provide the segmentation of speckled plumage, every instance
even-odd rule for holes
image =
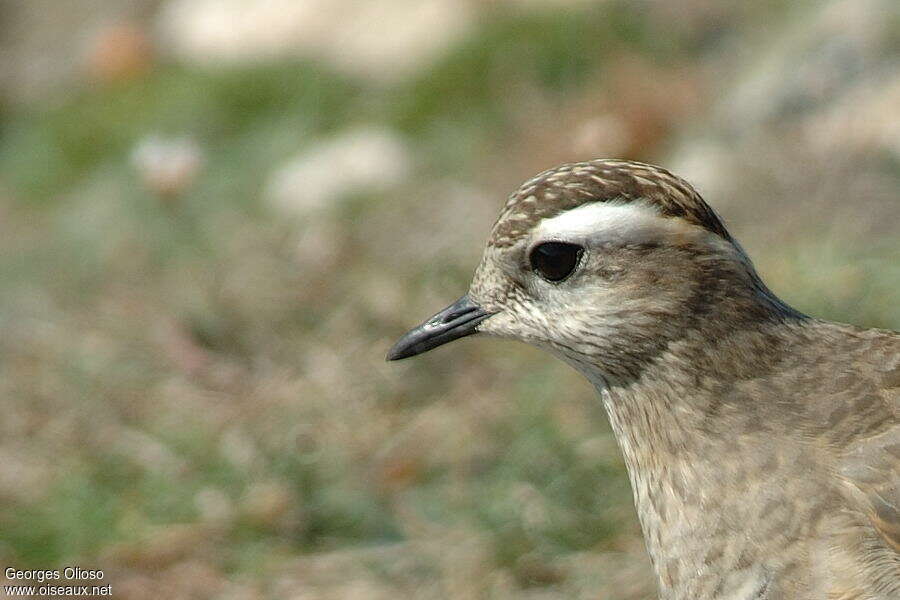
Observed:
[[[548,350],[574,366],[595,384],[605,405],[628,468],[638,513],[664,600],[898,600],[900,592],[900,334],[827,322],[799,314],[776,298],[759,279],[752,264],[718,218],[688,183],[660,168],[637,163],[602,160],[563,166],[538,175],[513,194],[496,223],[468,295],[492,315],[477,326],[478,332],[525,341]],[[618,237],[613,223],[597,232],[570,234],[586,250],[577,269],[567,280],[553,284],[534,275],[527,257],[552,219],[590,203],[635,204],[635,211],[614,213],[632,228]],[[603,210],[592,213],[602,227]],[[553,234],[567,242],[565,228]]]
[[[567,164],[542,172],[524,183],[509,198],[492,232],[488,245],[502,247],[511,245],[539,221],[589,202],[620,200],[630,201],[640,199],[653,203],[665,216],[682,218],[691,223],[702,227],[727,239],[731,238],[718,216],[700,197],[689,183],[660,167],[631,161],[597,160]]]

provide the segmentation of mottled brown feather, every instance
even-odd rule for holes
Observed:
[[[549,218],[587,203],[615,201],[626,202],[642,200],[655,205],[662,215],[680,218],[706,229],[730,241],[731,237],[719,217],[703,200],[688,182],[660,167],[637,162],[606,159],[567,164],[543,172],[526,182],[510,196],[494,228],[488,244],[498,247],[510,246],[542,219]]]
[[[859,328],[810,318],[786,306],[766,287],[721,220],[689,184],[660,167],[624,161],[596,160],[547,170],[521,186],[504,205],[468,295],[495,315],[481,323],[478,331],[523,340],[554,352],[588,377],[598,388],[628,468],[637,511],[664,600],[900,600],[900,333]],[[647,243],[612,242],[590,247],[573,278],[551,290],[530,280],[524,244],[540,221],[591,202],[640,202],[654,206],[662,217],[677,219],[715,234]]]

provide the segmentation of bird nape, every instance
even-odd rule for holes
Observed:
[[[493,229],[468,294],[401,338],[388,354],[388,360],[407,358],[473,333],[524,341],[546,350],[572,365],[594,384],[604,404],[629,471],[636,507],[662,598],[682,600],[806,600],[821,599],[898,600],[900,592],[900,334],[824,321],[803,315],[784,303],[764,285],[746,254],[716,214],[687,182],[659,167],[628,161],[597,160],[565,165],[536,175],[511,195]]]

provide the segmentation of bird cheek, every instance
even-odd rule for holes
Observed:
[[[521,337],[521,326],[515,318],[513,314],[507,311],[500,311],[487,319],[478,325],[477,332],[501,338],[513,338],[517,339]]]

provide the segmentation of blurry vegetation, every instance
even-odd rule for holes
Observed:
[[[360,94],[360,87],[314,64],[294,63],[212,71],[165,65],[140,78],[107,84],[87,86],[51,109],[41,106],[7,121],[0,151],[0,176],[15,188],[22,201],[50,201],[76,182],[102,166],[122,167],[135,143],[149,132],[189,133],[210,144],[223,144],[221,156],[215,156],[226,169],[238,162],[252,160],[264,164],[292,150],[305,139],[332,131],[348,121],[348,111]],[[232,196],[246,198],[248,190],[238,188]]]
[[[559,597],[597,597],[610,589],[635,599],[651,590],[622,464],[594,392],[565,368],[532,350],[499,343],[467,341],[425,356],[412,365],[384,365],[381,358],[393,337],[464,291],[491,216],[508,190],[494,187],[532,174],[518,171],[522,156],[543,156],[537,122],[534,115],[579,97],[591,108],[614,60],[644,60],[659,69],[691,67],[722,33],[783,14],[785,2],[719,22],[698,32],[649,18],[627,2],[608,2],[581,10],[488,9],[476,28],[424,72],[390,83],[357,80],[309,59],[226,68],[159,63],[139,76],[103,83],[87,81],[57,98],[0,108],[0,392],[4,418],[0,428],[0,560],[21,569],[73,564],[107,569],[123,597],[139,597],[144,575],[171,577],[175,598],[185,575],[178,565],[216,580],[210,594],[238,585],[252,597],[286,597],[288,588],[334,590],[337,598],[351,581],[364,581],[372,593],[354,597],[515,597],[534,588]],[[900,328],[900,276],[896,232],[857,253],[815,235],[758,257],[773,286],[807,313],[868,325]],[[263,200],[272,171],[343,129],[375,124],[395,130],[414,155],[409,180],[385,190],[362,191],[304,214],[283,214]],[[167,196],[142,185],[133,163],[136,146],[150,135],[191,137],[203,151],[203,167],[181,192]],[[630,158],[653,159],[668,137]]]
[[[663,59],[671,55],[677,42],[671,35],[659,35],[633,5],[621,2],[610,3],[582,11],[543,11],[502,13],[482,26],[480,30],[427,72],[400,86],[398,100],[392,107],[392,117],[405,131],[416,132],[449,125],[443,121],[488,128],[488,133],[502,131],[511,116],[504,101],[509,94],[543,93],[561,96],[599,76],[604,62],[623,52],[636,52]]]

